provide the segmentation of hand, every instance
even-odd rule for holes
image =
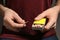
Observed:
[[[48,9],[43,12],[36,17],[35,20],[39,20],[45,17],[49,19],[48,23],[45,25],[45,29],[50,29],[54,23],[56,23],[58,15],[59,9],[59,7],[58,6],[54,6],[54,7]]]
[[[25,20],[24,20],[20,17],[19,16],[16,12],[11,9],[7,8],[6,9],[4,12],[4,26],[8,29],[13,31],[17,31],[15,32],[19,31],[18,28],[24,28],[22,27],[27,26],[25,24]],[[16,20],[17,22],[17,23],[13,21]]]

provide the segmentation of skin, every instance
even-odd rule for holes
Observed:
[[[45,17],[47,17],[49,20],[48,23],[45,25],[45,29],[49,30],[51,28],[56,26],[57,17],[57,18],[60,10],[60,0],[58,0],[56,6],[55,6],[44,11],[35,18],[35,20],[39,20]],[[53,24],[54,24],[54,25]],[[53,25],[53,26],[52,25]]]
[[[4,25],[7,29],[17,32],[19,32],[18,28],[22,28],[27,25],[24,23],[26,23],[25,20],[24,20],[13,10],[3,6],[4,5],[0,5],[0,10],[4,12]],[[45,29],[50,29],[53,24],[56,23],[57,17],[58,17],[58,13],[60,9],[59,6],[60,8],[60,0],[58,0],[57,5],[44,11],[35,18],[35,20],[39,20],[44,17],[47,17],[49,20],[46,26],[45,25]],[[16,24],[13,20],[16,20],[17,22]]]
[[[58,15],[59,10],[58,6],[54,6],[54,7],[48,9],[43,12],[36,17],[35,20],[39,20],[45,17],[47,17],[49,20],[47,24],[45,26],[46,29],[50,29],[54,23],[56,23]]]
[[[4,16],[4,25],[7,29],[11,29],[10,30],[18,32],[18,28],[21,28],[27,25],[25,25],[25,20],[22,19],[16,12],[11,9],[8,8],[1,5],[0,6],[2,10],[3,8]],[[18,21],[17,22],[17,23],[13,21],[14,20]]]

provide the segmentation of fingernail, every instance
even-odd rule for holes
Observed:
[[[35,18],[35,20],[39,20],[39,18]]]
[[[37,20],[37,18],[34,19]]]
[[[50,28],[45,27],[45,29],[49,30],[48,29]]]
[[[25,20],[22,21],[25,23]]]

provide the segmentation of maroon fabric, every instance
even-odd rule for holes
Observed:
[[[42,13],[44,10],[46,10],[47,8],[51,7],[51,2],[52,0],[7,0],[7,7],[8,7],[16,11],[19,15],[20,17],[23,18],[24,20],[29,21],[27,24],[26,28],[22,28],[22,30],[19,31],[22,31],[31,35],[36,35],[37,33],[36,31],[31,30],[32,27],[31,26],[34,20],[34,19],[38,14]],[[44,34],[44,37],[46,37],[55,34],[55,32],[54,29],[51,30],[47,32]],[[7,33],[11,33],[8,30],[6,31],[6,29],[5,29],[5,34],[7,32]],[[13,34],[13,33],[12,33]],[[48,33],[49,33],[49,34]],[[48,35],[47,35],[48,34]]]
[[[1,36],[0,34],[0,38],[8,38],[14,40],[29,40],[20,36],[9,34],[4,34]]]

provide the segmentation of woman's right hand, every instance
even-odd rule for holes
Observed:
[[[22,28],[25,26],[26,26],[25,21],[25,20],[22,19],[16,12],[11,9],[7,8],[5,8],[6,10],[4,12],[4,25],[7,29],[18,32],[19,30],[17,29]],[[13,21],[16,20],[17,22],[17,23]]]

